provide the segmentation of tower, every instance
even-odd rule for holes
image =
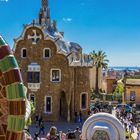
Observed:
[[[47,25],[48,29],[49,28],[51,24],[50,11],[49,7],[48,6],[48,0],[42,0],[42,6],[39,13],[39,24],[43,24]]]
[[[42,7],[43,9],[47,9],[48,7],[48,0],[42,0]]]

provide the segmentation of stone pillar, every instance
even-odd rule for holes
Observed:
[[[67,121],[70,122],[70,105],[68,105],[68,109],[67,116]]]
[[[66,98],[68,110],[67,111],[67,121],[70,122],[70,108],[71,96],[71,92],[69,92],[71,91],[67,92]]]

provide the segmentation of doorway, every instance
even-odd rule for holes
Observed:
[[[67,119],[67,107],[66,96],[64,91],[62,91],[60,97],[60,111],[59,109],[60,113],[59,111],[60,119],[61,121],[62,119],[62,121]]]

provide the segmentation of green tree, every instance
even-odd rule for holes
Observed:
[[[114,92],[114,96],[119,100],[121,99],[124,93],[124,84],[122,83],[117,83],[117,85]]]
[[[109,60],[105,58],[107,58],[107,57],[106,53],[102,51],[95,52],[95,50],[92,50],[94,51],[90,53],[90,55],[93,60],[93,66],[97,67],[96,68],[96,78],[95,93],[97,95],[99,95],[99,89],[98,85],[99,81],[98,82],[99,72],[99,68],[107,69]]]

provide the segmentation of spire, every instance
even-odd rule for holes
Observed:
[[[51,28],[52,24],[51,21],[50,10],[48,2],[49,3],[48,1],[50,0],[41,0],[42,2],[42,6],[39,13],[39,20],[38,20],[40,25],[46,25],[46,26],[48,29]]]
[[[48,0],[42,0],[42,7],[43,9],[47,9],[48,7]]]

